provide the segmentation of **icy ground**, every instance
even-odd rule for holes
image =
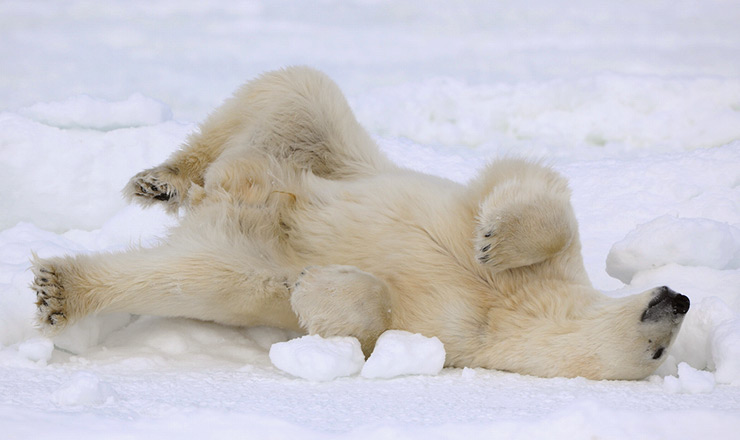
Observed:
[[[3,438],[378,438],[735,439],[740,429],[740,61],[740,3],[727,0],[520,1],[216,1],[4,1],[0,3],[0,263],[0,431]],[[359,118],[390,157],[402,165],[464,182],[488,159],[507,154],[544,159],[569,178],[581,231],[586,267],[595,286],[616,297],[665,284],[689,296],[693,304],[668,360],[653,377],[637,382],[542,379],[479,369],[444,369],[436,375],[395,375],[393,363],[377,364],[364,376],[359,362],[349,366],[350,376],[320,382],[298,378],[272,365],[269,347],[297,336],[271,328],[240,329],[187,320],[118,315],[91,318],[52,341],[38,336],[32,325],[34,295],[30,289],[29,256],[114,250],[155,243],[175,220],[155,209],[145,211],[124,205],[118,191],[133,173],[164,160],[203,117],[239,84],[263,71],[290,64],[308,64],[328,72],[344,89]],[[276,356],[302,373],[321,365],[324,374],[338,372],[343,351],[319,341],[329,358],[304,364],[286,354]],[[411,350],[418,344],[397,341],[389,347]],[[397,355],[401,364],[415,366],[411,356]],[[295,341],[292,350],[315,350]]]

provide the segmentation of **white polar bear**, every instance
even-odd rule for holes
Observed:
[[[161,203],[172,213],[184,208],[187,213],[163,245],[114,254],[83,255],[33,260],[39,323],[51,334],[91,313],[116,312],[188,317],[242,326],[269,325],[326,336],[356,336],[368,355],[379,335],[389,328],[438,337],[445,344],[447,366],[484,367],[540,376],[580,376],[596,379],[638,379],[651,374],[662,361],[689,307],[689,299],[663,286],[629,298],[609,298],[592,288],[583,267],[577,225],[570,203],[567,181],[549,168],[525,161],[508,159],[491,163],[467,186],[395,166],[385,157],[355,118],[338,87],[327,76],[303,66],[268,73],[246,84],[210,116],[167,162],[136,175],[124,190],[127,197],[144,204]]]

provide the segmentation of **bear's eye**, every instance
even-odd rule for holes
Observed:
[[[654,353],[653,358],[653,359],[657,359],[661,357],[664,351],[664,349],[665,348],[661,347]]]

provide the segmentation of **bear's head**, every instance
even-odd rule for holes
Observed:
[[[613,329],[609,335],[602,332],[609,332],[608,327],[597,331],[606,337],[607,344],[597,344],[596,350],[600,351],[601,363],[601,377],[611,379],[640,379],[652,374],[665,359],[669,348],[677,335],[684,318],[690,307],[690,301],[688,297],[672,290],[665,285],[639,294],[623,298],[602,300],[603,310],[612,316],[604,316],[605,323]],[[600,328],[603,324],[593,323],[594,328]]]
[[[508,311],[495,307],[489,314],[488,344],[480,366],[545,377],[583,377],[591,379],[642,379],[652,374],[665,359],[690,305],[689,298],[666,287],[654,288],[639,294],[621,298],[608,297],[589,286],[558,284],[539,285],[538,289],[519,291],[517,305],[507,307]]]

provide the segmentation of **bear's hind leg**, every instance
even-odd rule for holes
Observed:
[[[291,304],[302,327],[312,334],[318,334],[324,337],[337,336],[354,336],[359,340],[366,356],[370,355],[377,339],[390,326],[390,301],[386,284],[375,276],[351,266],[334,265],[306,268],[296,283],[291,298]]]
[[[286,275],[275,271],[249,267],[247,257],[233,254],[229,250],[213,251],[194,249],[186,250],[164,245],[157,248],[132,250],[127,252],[57,257],[46,259],[34,258],[32,268],[35,278],[31,286],[37,293],[37,322],[46,334],[54,334],[89,314],[115,312],[174,317],[186,317],[234,325],[269,325],[295,330],[299,329],[298,322],[290,307],[290,281]]]

